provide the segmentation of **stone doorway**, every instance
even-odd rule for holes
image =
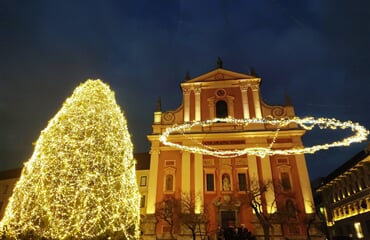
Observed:
[[[236,227],[237,225],[236,216],[236,212],[234,211],[221,211],[221,224],[222,228],[226,229],[227,228],[232,227]]]

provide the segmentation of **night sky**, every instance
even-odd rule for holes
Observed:
[[[349,1],[345,0],[326,1],[320,0],[297,1],[269,0],[234,0],[192,1],[188,0],[128,1],[69,0],[64,1],[36,0],[1,0],[0,8],[0,170],[22,167],[34,151],[32,144],[76,87],[89,78],[99,78],[108,83],[115,92],[118,103],[126,114],[136,153],[148,151],[150,147],[145,135],[150,133],[157,98],[162,97],[162,110],[175,110],[182,102],[180,84],[184,79],[187,71],[194,77],[215,69],[217,57],[222,57],[224,69],[247,74],[252,67],[262,79],[261,92],[264,102],[273,105],[285,104],[285,93],[291,97],[297,116],[332,117],[343,121],[352,120],[370,129],[370,2],[366,0]],[[345,148],[336,148],[306,156],[311,180],[326,175],[364,148],[368,143],[364,142]],[[333,135],[339,140],[343,132],[320,135],[308,134],[303,140],[305,145],[320,144],[326,141],[326,136]]]

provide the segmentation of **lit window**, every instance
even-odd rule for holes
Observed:
[[[147,184],[147,176],[141,176],[140,181],[140,186],[146,186]]]
[[[364,238],[363,231],[362,233],[362,228],[360,222],[355,222],[354,225],[356,232],[357,238],[361,239]]]

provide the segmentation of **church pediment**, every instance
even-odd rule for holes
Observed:
[[[228,70],[221,68],[219,68],[212,71],[186,81],[186,83],[204,82],[215,81],[232,80],[249,79],[256,79],[257,77]]]

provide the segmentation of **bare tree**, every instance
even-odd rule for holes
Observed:
[[[165,198],[164,197],[163,201],[157,203],[156,212],[156,216],[159,220],[163,220],[164,222],[168,224],[170,233],[171,239],[175,239],[174,234],[177,229],[179,225],[179,218],[181,210],[181,205],[180,201],[173,196],[169,196]]]
[[[273,208],[276,203],[274,202],[268,207],[266,201],[263,195],[264,195],[272,185],[272,182],[251,181],[249,187],[246,191],[246,196],[244,202],[254,210],[255,214],[261,225],[264,233],[264,240],[270,240],[270,231],[273,227],[272,223],[274,216],[268,213],[267,208]]]
[[[278,224],[281,226],[289,226],[297,224],[306,226],[306,235],[308,240],[311,240],[310,231],[313,227],[325,233],[322,229],[323,223],[326,224],[318,214],[304,214],[295,203],[292,199],[296,199],[296,193],[293,191],[286,191],[287,186],[284,186],[282,182],[278,180],[273,180],[269,182],[251,181],[249,188],[246,191],[246,198],[244,202],[252,208],[264,232],[264,240],[269,240],[271,236],[271,232],[274,224]],[[274,199],[268,204],[265,198],[265,194],[270,190],[272,190],[274,194]]]
[[[197,206],[196,201],[197,197],[193,194],[189,193],[183,193],[181,198],[167,197],[157,204],[157,209],[156,214],[157,218],[162,220],[168,224],[170,231],[171,238],[174,238],[174,235],[178,230],[180,226],[183,226],[190,230],[193,240],[195,240],[197,235],[203,238],[207,235],[205,228],[207,221],[207,215],[205,210],[201,211],[196,208],[203,208],[203,206]]]
[[[207,235],[206,231],[203,231],[207,222],[207,217],[206,210],[200,211],[200,209],[196,209],[196,207],[203,208],[203,206],[196,206],[196,200],[198,196],[193,195],[195,194],[187,193],[183,193],[181,199],[182,211],[180,214],[180,224],[188,228],[190,231],[192,235],[193,240],[195,240],[198,233],[202,239]]]
[[[311,240],[311,229],[315,229],[316,230],[327,237],[328,238],[329,237],[328,228],[327,228],[325,216],[323,212],[319,211],[316,210],[314,213],[306,215],[304,219],[303,220],[306,225],[307,229],[306,227],[307,240]],[[313,202],[312,205],[314,206]]]

